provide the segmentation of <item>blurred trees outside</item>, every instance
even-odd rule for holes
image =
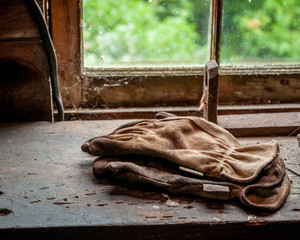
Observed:
[[[208,59],[208,38],[210,0],[196,1],[182,0],[83,0],[84,18],[84,58],[86,66],[94,66],[106,64],[119,63],[143,64],[160,63],[203,63]],[[197,18],[198,14],[202,18]],[[196,24],[198,20],[200,24]]]
[[[100,66],[123,65],[121,64],[146,66],[153,64],[176,65],[193,64],[204,64],[209,58],[210,10],[211,0],[205,0],[83,0],[84,48],[84,56],[85,66]],[[300,60],[300,0],[224,0],[221,57],[221,62],[227,64],[250,63],[286,63],[295,63]]]
[[[228,0],[224,0],[223,28],[221,54],[221,59],[223,63],[247,63],[254,64],[258,62],[269,64],[276,63],[300,63],[300,0],[240,0],[236,1]]]

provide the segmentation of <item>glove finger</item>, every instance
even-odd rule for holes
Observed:
[[[177,117],[177,115],[171,113],[165,112],[160,112],[155,115],[155,119],[163,119],[171,117]]]
[[[148,120],[137,120],[139,121],[135,121],[124,124],[115,129],[112,133],[113,134],[119,131],[119,130],[129,128],[135,126],[146,126],[148,125],[150,121]]]
[[[101,154],[99,153],[103,151],[101,150],[96,150],[100,147],[96,146],[100,141],[101,143],[101,139],[106,138],[108,138],[112,140],[123,141],[127,141],[131,140],[134,136],[135,134],[138,135],[145,135],[145,131],[140,128],[144,126],[149,126],[150,122],[146,120],[142,120],[140,121],[136,121],[128,123],[125,124],[119,127],[110,134],[109,135],[92,138],[84,142],[82,146],[81,147],[82,151],[85,152],[96,155]]]
[[[136,137],[133,135],[128,134],[126,135],[122,135],[118,136],[113,139],[108,138],[107,136],[105,137],[100,137],[96,138],[89,142],[84,143],[82,147],[83,151],[95,156],[104,155],[120,155],[130,153],[133,148],[133,144],[130,140]]]

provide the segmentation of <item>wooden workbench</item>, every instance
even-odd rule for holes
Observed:
[[[274,213],[254,212],[244,208],[236,202],[225,202],[193,198],[185,198],[148,189],[131,189],[113,184],[104,179],[97,179],[92,172],[92,165],[94,157],[82,152],[80,148],[84,141],[94,136],[107,134],[120,125],[129,121],[121,120],[114,121],[82,121],[51,123],[43,122],[30,123],[0,124],[0,239],[7,239],[132,239],[160,239],[164,238],[177,239],[230,239],[295,239],[300,239],[300,177],[289,171],[288,173],[292,182],[290,194],[284,206],[278,211]],[[287,166],[300,171],[300,149],[295,137],[277,137],[280,144],[281,155]],[[244,144],[269,141],[273,138],[244,138],[239,140]],[[168,196],[176,204],[169,204]]]

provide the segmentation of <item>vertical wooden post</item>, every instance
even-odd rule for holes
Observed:
[[[210,51],[210,59],[215,59],[218,64],[220,64],[220,50],[221,40],[222,20],[223,0],[213,0],[212,7],[211,27],[211,32]]]
[[[203,84],[203,95],[200,108],[203,110],[203,117],[207,120],[209,121],[217,124],[217,117],[218,95],[218,82],[219,76],[218,65],[216,61],[214,60],[210,60],[205,66],[205,70]]]
[[[81,0],[70,0],[66,1],[58,0],[50,0],[50,23],[53,42],[56,52],[58,64],[58,70],[60,89],[65,107],[78,107],[81,103],[81,78],[80,80],[82,64],[81,63]]]
[[[205,66],[204,78],[203,83],[203,95],[201,101],[200,108],[203,112],[203,117],[207,120],[212,122],[217,123],[217,117],[218,95],[219,69],[220,59],[221,32],[222,28],[222,18],[223,4],[223,0],[213,0],[212,5],[211,37],[210,46],[210,60]]]

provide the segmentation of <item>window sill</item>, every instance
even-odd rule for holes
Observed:
[[[300,129],[296,129],[300,126],[300,104],[280,104],[276,105],[259,105],[237,106],[218,106],[218,124],[229,131],[234,135],[239,137],[258,136],[290,136],[300,133]],[[67,109],[65,112],[65,120],[108,120],[131,119],[153,119],[156,113],[162,111],[166,111],[181,116],[199,116],[199,112],[194,110],[198,108],[196,107],[167,107],[145,108],[128,108],[106,109],[80,109],[76,110],[72,109]],[[53,114],[57,117],[57,111]]]

